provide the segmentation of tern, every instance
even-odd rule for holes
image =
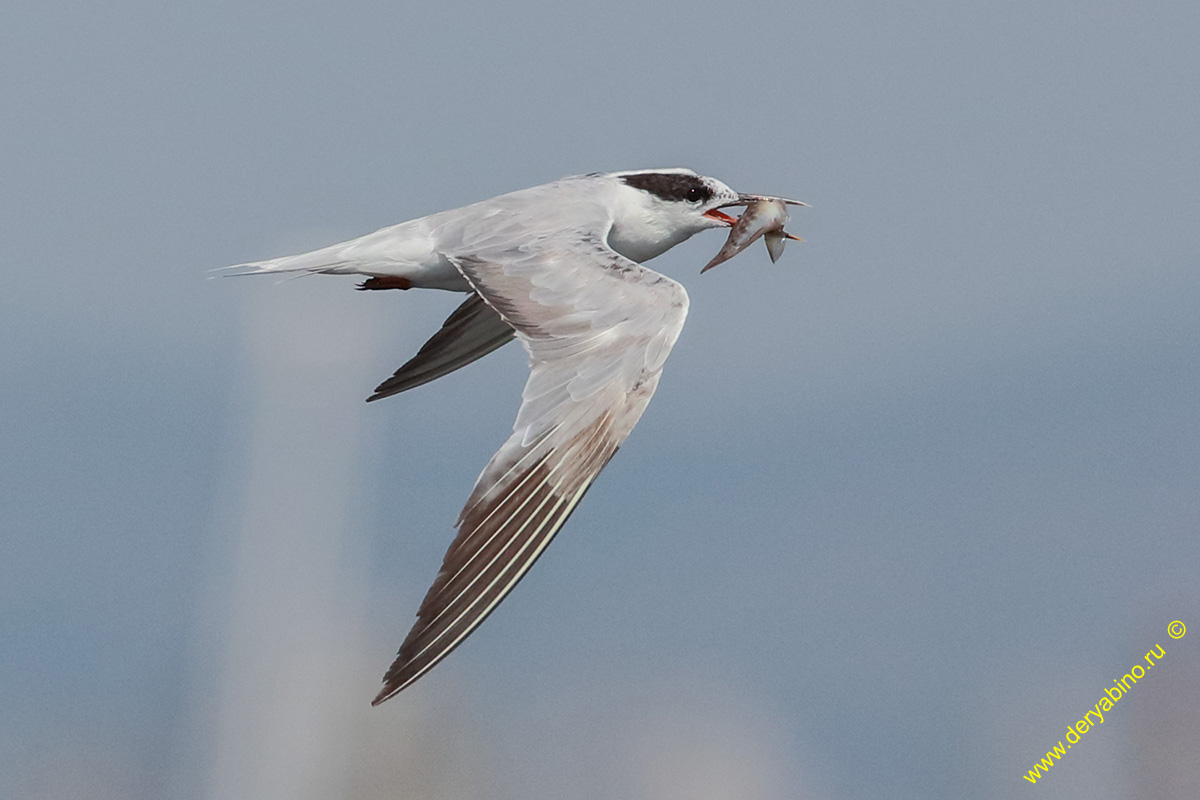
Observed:
[[[682,284],[640,265],[704,230],[731,227],[737,220],[720,209],[753,204],[764,196],[741,194],[719,181],[680,167],[574,176],[394,225],[352,240],[302,254],[236,265],[237,274],[307,273],[366,275],[359,290],[437,288],[469,295],[416,354],[368,397],[368,403],[411,389],[463,367],[516,338],[528,352],[530,371],[512,433],[481,472],[456,523],[458,531],[373,704],[388,700],[429,671],[476,629],[531,568],[641,417],[657,387],[664,363],[683,328],[690,301]]]

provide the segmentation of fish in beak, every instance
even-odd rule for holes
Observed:
[[[728,239],[716,256],[700,271],[703,272],[735,256],[762,236],[773,264],[781,256],[787,239],[804,241],[783,230],[788,220],[787,205],[808,206],[803,202],[781,198],[756,195],[739,195],[739,200],[721,207],[745,205],[746,209],[732,225]],[[721,218],[732,220],[728,215],[721,214]],[[708,215],[721,212],[713,210]]]

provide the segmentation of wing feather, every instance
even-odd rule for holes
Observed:
[[[380,384],[366,402],[372,402],[417,387],[454,371],[492,352],[512,340],[516,333],[478,294],[472,293],[444,322],[441,328],[420,349],[416,355],[397,370],[392,377]]]
[[[495,608],[537,560],[637,422],[656,388],[663,362],[681,331],[687,312],[687,295],[679,284],[618,255],[600,241],[543,242],[539,250],[497,248],[451,259],[479,295],[516,334],[530,354],[531,370],[512,434],[483,470],[459,518],[456,536],[374,703],[379,704],[412,683],[458,646]]]

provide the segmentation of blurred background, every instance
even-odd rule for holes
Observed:
[[[602,3],[76,3],[15,0],[0,34],[0,797],[36,800],[291,798],[1004,798],[1200,797],[1200,478],[1199,7],[1192,3]],[[744,191],[786,194],[812,203],[788,227],[806,238],[773,266],[760,246],[700,278],[724,236],[701,234],[651,264],[688,285],[692,312],[646,417],[537,567],[488,622],[431,675],[379,709],[368,705],[453,535],[452,524],[479,470],[509,431],[526,374],[516,345],[445,379],[369,407],[362,400],[422,343],[459,301],[445,293],[354,293],[352,278],[210,279],[210,268],[305,250],[571,173],[686,165]],[[1023,776],[1156,643],[1167,656],[1031,789]],[[1165,628],[1178,618],[1194,632],[1176,641]]]

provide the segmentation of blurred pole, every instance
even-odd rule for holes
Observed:
[[[240,478],[230,499],[237,511],[226,515],[233,525],[231,562],[218,580],[225,579],[212,626],[217,670],[205,715],[211,728],[206,748],[211,764],[200,771],[201,797],[223,800],[243,798],[300,800],[336,796],[348,777],[355,723],[366,710],[374,685],[358,685],[368,590],[356,484],[363,459],[364,394],[382,363],[371,357],[377,335],[385,326],[356,297],[347,283],[317,276],[281,286],[269,278],[240,288],[248,391],[242,396],[249,419]]]
[[[368,558],[370,472],[379,462],[369,438],[384,415],[363,399],[404,358],[395,343],[408,341],[412,350],[444,318],[446,310],[416,302],[413,294],[354,293],[350,280],[316,276],[281,284],[271,278],[231,280],[244,342],[243,389],[233,406],[227,479],[219,496],[204,599],[200,600],[189,674],[180,678],[193,699],[168,795],[184,800],[299,800],[334,797],[355,800],[392,796],[463,800],[486,796],[489,745],[451,678],[443,671],[440,692],[410,692],[378,709],[369,705],[414,609],[393,606],[400,591],[397,580],[372,588]],[[418,599],[423,583],[408,593]]]

